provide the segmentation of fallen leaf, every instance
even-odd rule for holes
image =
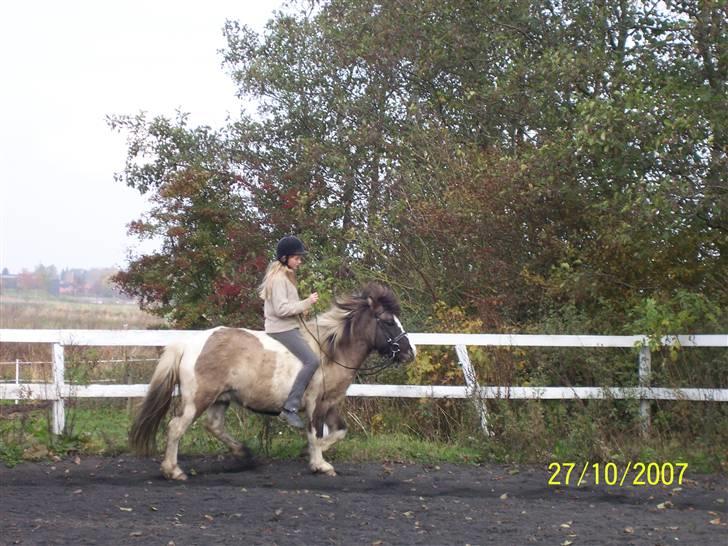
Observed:
[[[561,546],[569,546],[573,544],[573,542],[568,540],[567,540],[562,543],[561,542]]]
[[[132,512],[133,510],[132,508],[128,507],[120,507],[118,508],[122,511],[128,512]]]
[[[508,499],[508,493],[503,493],[500,497],[501,500],[505,500]]]
[[[209,521],[213,521],[214,519],[211,515],[205,514],[204,517],[206,519]]]
[[[721,520],[719,517],[712,520],[710,520],[710,524],[715,525],[719,525],[721,524]]]
[[[721,498],[717,498],[719,499],[716,499],[716,502],[720,504],[721,504],[725,503],[725,499]]]
[[[141,537],[143,533],[139,531],[134,531],[129,534],[130,537]]]
[[[626,527],[624,530],[625,533],[632,534],[634,533],[634,528],[630,527]]]
[[[73,494],[80,494],[84,491],[82,489],[78,489],[74,491],[73,490]]]
[[[75,463],[73,464],[79,465],[81,464],[81,460],[79,456],[77,456],[79,455],[75,456],[73,462]]]
[[[158,511],[158,508],[154,506],[150,506],[150,510],[155,512]]]
[[[562,528],[570,528],[570,524],[568,523],[564,523],[559,526]]]
[[[668,509],[673,507],[674,506],[672,502],[670,501],[666,501],[662,503],[659,503],[657,506],[658,509]]]

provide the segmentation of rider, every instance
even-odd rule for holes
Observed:
[[[259,289],[259,295],[264,301],[265,332],[281,343],[297,357],[303,365],[296,378],[280,415],[293,427],[303,428],[303,422],[297,413],[300,408],[303,394],[310,380],[320,364],[320,359],[307,344],[299,330],[299,315],[311,308],[318,300],[318,293],[314,292],[305,299],[300,300],[297,289],[295,273],[307,253],[301,240],[294,236],[285,236],[277,243],[276,260],[270,263]]]

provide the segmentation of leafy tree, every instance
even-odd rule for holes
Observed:
[[[225,65],[243,99],[256,99],[257,117],[244,116],[221,130],[187,127],[185,118],[114,117],[112,126],[130,134],[129,160],[120,180],[154,196],[155,210],[131,229],[137,236],[161,236],[165,240],[161,253],[134,258],[119,282],[146,305],[186,326],[225,321],[255,322],[253,289],[276,239],[286,233],[299,233],[315,252],[304,286],[346,291],[366,277],[387,281],[400,291],[408,314],[422,325],[438,302],[464,310],[489,328],[538,328],[557,317],[579,317],[570,327],[602,333],[622,331],[650,298],[664,302],[686,292],[710,292],[717,302],[725,303],[726,240],[725,7],[716,2],[518,2],[333,0],[295,4],[271,20],[262,36],[235,22],[226,23]]]
[[[260,272],[265,268],[265,239],[252,209],[245,179],[237,174],[226,157],[225,137],[206,128],[188,129],[185,116],[180,116],[175,124],[161,117],[149,122],[141,115],[136,117],[120,117],[110,120],[113,128],[128,131],[131,136],[128,166],[121,178],[143,192],[154,189],[151,199],[153,207],[145,217],[130,224],[128,232],[142,239],[161,238],[161,250],[149,255],[131,256],[128,269],[117,274],[114,279],[125,293],[138,298],[143,309],[168,318],[176,327],[195,328],[221,324],[255,324],[260,314],[260,304],[254,293]]]

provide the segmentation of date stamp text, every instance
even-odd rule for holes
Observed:
[[[681,462],[648,462],[633,462],[629,461],[623,464],[619,464],[612,462],[602,463],[598,462],[578,464],[573,462],[553,462],[549,464],[548,469],[551,474],[548,482],[548,486],[563,486],[602,485],[622,487],[627,486],[633,486],[682,485],[684,476],[689,463]]]

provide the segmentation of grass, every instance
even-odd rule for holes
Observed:
[[[535,464],[546,465],[550,462],[614,462],[621,465],[627,462],[689,462],[691,471],[706,473],[728,471],[723,436],[699,437],[693,442],[685,442],[679,434],[665,434],[657,431],[649,438],[643,439],[637,434],[624,433],[620,438],[610,438],[611,431],[597,420],[588,427],[576,420],[562,431],[534,426],[533,409],[517,417],[505,414],[494,417],[492,425],[498,429],[497,436],[487,437],[477,431],[477,418],[470,425],[464,423],[463,435],[448,438],[426,437],[425,430],[413,432],[416,425],[399,411],[399,426],[381,427],[382,418],[369,420],[365,413],[352,422],[351,411],[357,411],[356,401],[347,400],[344,405],[349,408],[350,427],[346,438],[326,454],[332,462],[399,462],[429,464],[466,464],[486,462],[505,464]],[[49,434],[50,408],[23,413],[11,419],[0,419],[0,461],[11,467],[22,461],[74,454],[97,455],[116,455],[128,452],[127,435],[130,423],[130,415],[124,400],[76,400],[69,404],[67,411],[66,433],[56,439]],[[227,412],[227,429],[235,437],[240,439],[257,455],[272,459],[288,459],[300,457],[306,446],[306,437],[275,418],[260,416],[236,407]],[[181,440],[180,453],[185,455],[224,454],[227,449],[205,431],[201,420],[197,420]],[[158,453],[162,454],[165,436],[163,430],[157,437]],[[385,418],[395,420],[393,412]]]
[[[72,454],[99,455],[117,455],[128,451],[127,436],[130,423],[130,416],[117,400],[112,406],[96,401],[77,401],[67,412],[66,434],[54,439],[48,431],[49,410],[36,410],[11,419],[0,420],[0,460],[10,468],[22,461]],[[483,461],[482,452],[475,448],[451,443],[422,440],[402,433],[385,433],[372,436],[351,429],[345,440],[339,443],[327,455],[332,461],[387,461],[433,463],[443,462],[466,463]],[[257,416],[241,409],[232,409],[228,414],[228,430],[247,444],[256,454],[275,459],[288,459],[300,456],[306,447],[306,436],[282,423],[277,418]],[[191,455],[226,453],[228,449],[205,431],[199,419],[190,428],[180,442],[180,453]],[[165,433],[159,433],[157,440],[158,451],[162,453]]]
[[[142,311],[134,303],[99,300],[91,298],[53,297],[30,293],[21,293],[9,294],[0,294],[0,328],[34,329],[151,329],[164,326],[162,320]]]
[[[142,311],[135,304],[86,298],[52,297],[40,293],[0,293],[0,329],[151,329],[164,327],[164,322],[160,319]],[[92,379],[101,374],[111,375],[123,373],[127,375],[136,373],[144,367],[137,364],[129,371],[117,366],[115,371],[99,361],[119,359],[132,361],[156,358],[158,351],[154,348],[122,348],[118,347],[100,348],[66,347],[66,363],[69,373],[76,373],[82,378]],[[47,344],[17,343],[0,343],[0,380],[11,381],[15,379],[15,360],[31,364],[22,365],[20,381],[47,381],[51,376],[51,346]]]

